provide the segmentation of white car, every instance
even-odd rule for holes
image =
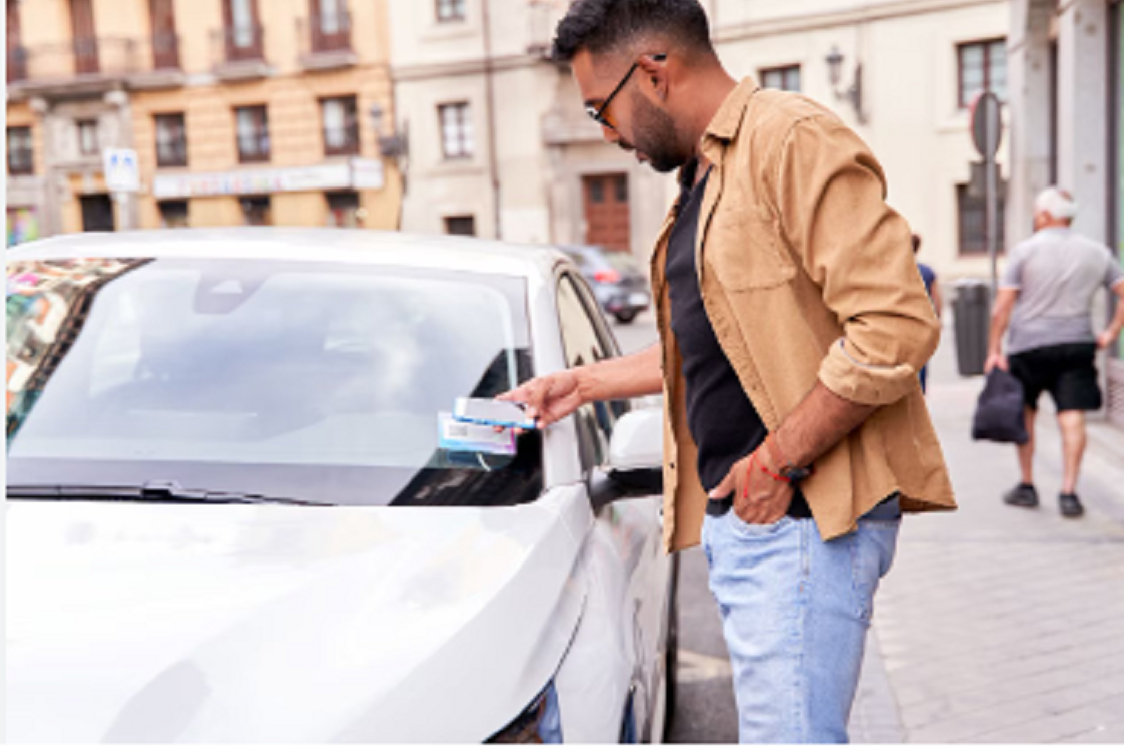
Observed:
[[[67,236],[8,250],[7,740],[11,742],[603,742],[660,740],[669,708],[675,649],[675,560],[663,554],[659,486],[662,430],[659,410],[620,403],[591,405],[550,428],[472,445],[445,415],[459,396],[491,397],[534,375],[617,355],[617,346],[576,266],[555,251],[480,241],[344,230],[226,229]]]

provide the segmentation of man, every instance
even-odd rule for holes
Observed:
[[[936,272],[927,264],[917,261],[917,267],[933,305],[938,321],[941,320],[943,304]],[[920,235],[914,233],[911,237],[914,256],[918,255],[922,241]],[[922,368],[920,375],[920,379],[923,392],[927,391],[927,365]]]
[[[1094,293],[1103,285],[1124,302],[1124,273],[1106,246],[1078,235],[1069,228],[1078,208],[1070,193],[1052,186],[1039,194],[1035,202],[1034,236],[1014,248],[999,287],[993,309],[986,371],[999,367],[1010,372],[1023,383],[1026,427],[1030,440],[1017,448],[1022,482],[1003,496],[1007,504],[1022,507],[1038,507],[1039,501],[1033,478],[1034,428],[1040,393],[1048,390],[1055,403],[1063,447],[1064,474],[1059,498],[1060,512],[1067,518],[1080,517],[1085,511],[1075,490],[1086,442],[1085,412],[1100,409],[1102,400],[1095,363],[1096,350],[1110,347],[1124,327],[1124,304],[1118,304],[1112,321],[1099,336],[1095,335],[1091,316]],[[1002,352],[1002,339],[1010,325],[1006,357]]]
[[[661,344],[629,356],[538,378],[505,395],[525,403],[542,428],[567,416],[584,403],[661,392],[665,395],[664,544],[673,552],[703,541],[734,671],[740,739],[745,742],[844,742],[876,586],[893,558],[901,510],[954,508],[952,491],[918,383],[918,372],[937,344],[938,326],[910,252],[910,228],[884,202],[883,172],[864,144],[828,110],[798,95],[762,90],[750,79],[738,83],[725,72],[711,46],[706,16],[695,0],[578,0],[558,26],[553,56],[569,63],[588,112],[602,127],[603,136],[662,173],[680,168],[681,195],[657,240],[651,267]]]

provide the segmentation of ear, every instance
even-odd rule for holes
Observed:
[[[666,99],[669,86],[668,75],[668,57],[666,53],[644,54],[638,60],[639,71],[660,99]]]

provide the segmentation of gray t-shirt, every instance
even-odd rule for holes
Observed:
[[[1110,289],[1124,281],[1124,272],[1107,247],[1063,228],[1052,228],[1040,231],[1014,248],[999,284],[1000,289],[1018,289],[1019,293],[1011,318],[1007,352],[1013,354],[1044,347],[1074,343],[1090,343],[1095,341],[1091,313],[1094,293],[1102,285]]]

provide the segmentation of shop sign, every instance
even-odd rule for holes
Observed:
[[[339,163],[304,167],[243,170],[206,173],[158,174],[153,181],[152,193],[156,199],[235,195],[258,195],[282,192],[297,192],[341,189],[351,187],[351,172],[349,163]]]
[[[357,189],[380,189],[384,187],[385,181],[383,162],[378,159],[357,157],[352,159],[352,169],[353,187]]]

